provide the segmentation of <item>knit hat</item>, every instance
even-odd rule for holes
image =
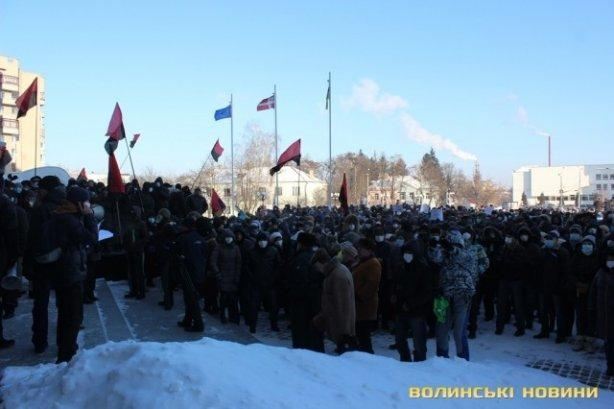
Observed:
[[[67,192],[67,200],[74,203],[80,203],[85,202],[90,200],[90,196],[88,191],[87,190],[77,186],[72,186]]]
[[[270,240],[272,241],[276,241],[278,239],[284,238],[280,232],[273,232],[270,236]]]
[[[357,257],[358,253],[358,252],[351,242],[347,241],[340,243],[340,251],[343,253],[348,254],[353,257]]]
[[[165,219],[169,219],[171,218],[171,214],[169,210],[166,208],[162,208],[158,211],[158,215],[164,218]]]
[[[40,180],[39,185],[40,188],[45,190],[50,191],[61,185],[61,182],[57,176],[49,175],[44,177]]]

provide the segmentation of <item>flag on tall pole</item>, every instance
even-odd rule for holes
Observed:
[[[326,110],[329,110],[331,99],[331,83],[330,72],[329,74],[328,87],[326,97]]]
[[[224,149],[219,142],[219,138],[215,143],[211,151],[211,155],[214,161],[217,162],[218,162],[219,157],[221,156],[224,151]]]
[[[38,83],[38,78],[35,78],[29,87],[19,96],[15,102],[15,104],[18,108],[17,119],[21,117],[26,115],[29,109],[37,105]]]
[[[222,214],[226,208],[225,204],[214,189],[212,187],[211,192],[211,207],[212,213],[214,216],[218,216]]]
[[[270,109],[275,109],[276,105],[276,95],[274,94],[270,97],[266,98],[259,102],[257,106],[257,111],[269,110]]]
[[[118,103],[116,103],[111,119],[109,123],[108,128],[106,135],[113,139],[118,141],[126,137],[123,121],[123,117],[121,109]]]
[[[301,139],[299,139],[291,144],[280,156],[277,162],[276,166],[270,169],[270,175],[272,176],[276,173],[280,171],[280,169],[288,163],[288,162],[293,161],[300,167],[301,151]]]
[[[84,169],[83,167],[79,174],[77,178],[77,181],[81,181],[82,180],[87,181],[88,179],[86,171],[85,167]]]
[[[234,151],[233,128],[233,97],[231,93],[230,98],[230,104],[226,107],[216,110],[214,114],[214,119],[217,121],[226,118],[230,118],[231,138],[231,199],[231,215],[234,211],[235,204],[234,201],[235,198],[234,193],[235,192],[234,185]]]
[[[332,181],[333,177],[332,158],[332,117],[331,94],[331,73],[329,72],[328,84],[328,88],[326,98],[326,108],[329,114],[329,153],[328,176],[328,184],[327,189],[328,199],[327,201],[329,209],[332,207]]]
[[[349,213],[348,200],[348,191],[347,184],[346,175],[344,172],[343,177],[343,179],[339,195],[339,200],[342,211],[345,216]]]
[[[133,135],[133,138],[130,143],[130,148],[132,149],[135,145],[140,137],[141,134],[139,133]]]

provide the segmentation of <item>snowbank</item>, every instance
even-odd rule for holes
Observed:
[[[360,353],[349,353],[339,357],[260,344],[244,345],[204,338],[198,342],[174,343],[134,342],[108,343],[79,353],[69,365],[40,365],[33,367],[10,367],[5,370],[1,388],[2,397],[7,408],[111,408],[115,409],[126,408],[318,408],[439,408],[445,406],[473,409],[485,407],[517,408],[520,404],[530,407],[614,407],[614,394],[600,390],[598,399],[556,400],[522,399],[520,389],[524,386],[584,386],[579,383],[535,370],[506,364],[480,364],[461,360],[431,359],[421,363],[405,364],[392,359]],[[465,386],[516,387],[516,396],[513,400],[461,399],[410,399],[407,391],[409,386]]]

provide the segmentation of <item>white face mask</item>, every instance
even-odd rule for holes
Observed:
[[[521,241],[526,242],[527,242],[529,238],[528,235],[521,235],[520,238]]]
[[[351,224],[348,226],[349,231],[350,230],[351,231],[355,230],[355,225]]]
[[[404,253],[403,256],[404,261],[407,263],[411,263],[413,259],[413,254],[411,253]]]
[[[389,238],[393,236],[392,235],[391,233],[387,233],[385,234],[385,238],[386,240],[391,239]]]
[[[379,236],[375,236],[375,241],[379,243],[383,242],[384,240],[384,236],[378,235]]]
[[[614,260],[607,260],[606,262],[606,266],[610,269],[614,269]]]
[[[571,233],[570,236],[570,240],[573,241],[579,241],[581,239],[581,235],[577,233]]]
[[[227,237],[224,239],[227,244],[231,244],[233,242],[233,238],[231,237]]]
[[[261,240],[263,241],[258,241],[258,246],[259,244],[260,248],[264,248],[267,247],[268,242],[265,240]]]
[[[415,239],[413,240],[418,240],[420,238],[420,234],[418,233],[414,233],[413,238]]]
[[[463,233],[463,238],[465,241],[469,241],[471,238],[471,234],[467,232],[465,233]]]
[[[439,236],[435,235],[437,236],[432,236],[432,238],[433,240],[438,242],[440,240],[440,236]]]
[[[394,225],[393,223],[393,229],[395,229],[395,230],[399,228],[399,225],[395,223]]]
[[[505,237],[505,243],[509,245],[510,244],[512,244],[513,240],[511,237]]]
[[[398,239],[395,241],[395,245],[398,247],[402,247],[403,246],[405,241],[402,239]]]
[[[588,230],[589,234],[594,235],[596,234],[596,229],[592,228]]]
[[[276,242],[275,240],[275,245],[281,248],[283,244],[283,241],[281,240],[277,240]]]
[[[545,240],[544,243],[545,247],[548,248],[553,248],[554,246],[554,240],[550,239],[549,240]]]
[[[581,248],[582,253],[587,256],[591,255],[593,252],[593,246],[589,244],[583,244]]]

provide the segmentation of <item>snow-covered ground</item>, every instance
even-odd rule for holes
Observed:
[[[431,408],[448,407],[477,409],[483,407],[516,408],[520,406],[558,409],[574,407],[613,408],[614,393],[601,390],[597,399],[531,399],[521,397],[521,388],[530,386],[585,387],[577,382],[516,365],[490,362],[478,363],[455,359],[433,358],[421,363],[406,364],[386,357],[355,352],[338,357],[306,351],[257,344],[245,345],[206,338],[199,341],[179,343],[164,343],[128,341],[104,344],[81,353],[69,364],[8,368],[2,381],[6,408],[115,408],[318,408]],[[497,400],[460,398],[448,399],[411,398],[408,394],[409,387],[457,387],[514,387],[514,398]]]

